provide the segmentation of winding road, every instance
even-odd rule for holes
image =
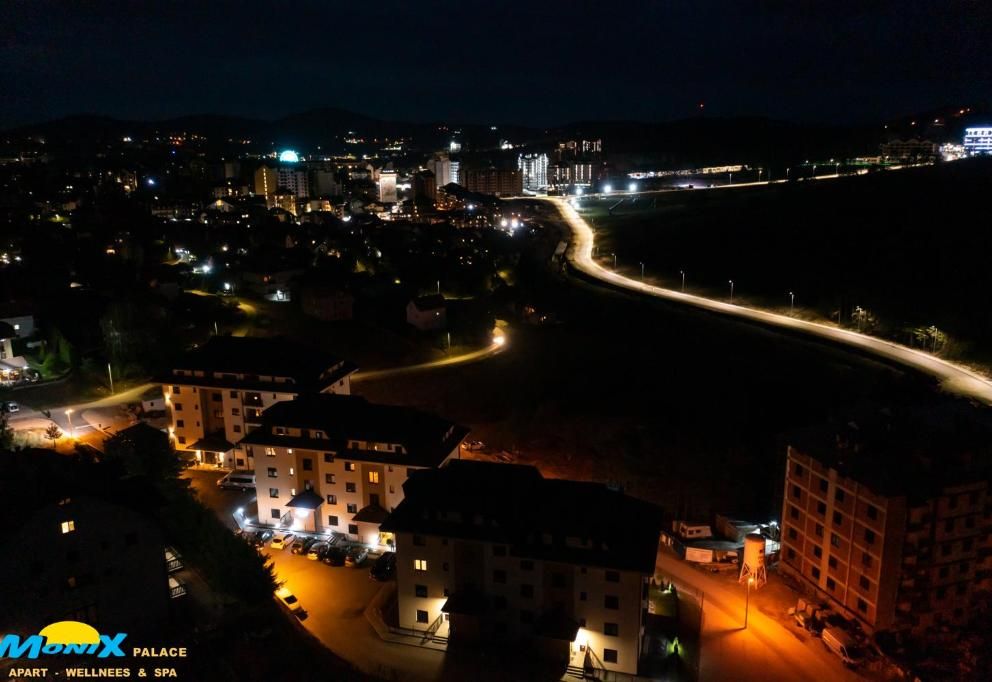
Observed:
[[[745,306],[739,305],[652,285],[620,274],[602,266],[593,259],[594,231],[565,197],[541,197],[553,203],[572,233],[572,239],[566,254],[569,264],[580,272],[613,286],[774,328],[797,332],[849,347],[901,365],[935,378],[946,391],[978,400],[992,406],[992,380],[968,368],[916,349],[854,331]]]

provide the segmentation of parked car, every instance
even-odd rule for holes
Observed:
[[[845,664],[852,667],[860,664],[863,658],[863,653],[861,649],[855,642],[853,638],[841,629],[834,627],[826,627],[822,632],[821,638],[824,645],[828,650],[836,654]]]
[[[374,563],[370,570],[370,578],[377,581],[386,581],[394,577],[396,568],[396,556],[395,552],[386,552],[379,557]]]
[[[270,545],[271,549],[277,549],[281,550],[291,545],[295,536],[291,533],[284,534],[278,534],[273,537]]]
[[[273,538],[274,534],[272,530],[259,530],[254,532],[250,540],[253,545],[257,547],[260,547]]]
[[[303,554],[307,551],[308,547],[313,541],[309,538],[298,536],[290,548],[293,554]]]
[[[306,555],[309,560],[318,560],[322,558],[330,546],[326,541],[318,541],[311,545]]]
[[[305,618],[306,614],[296,596],[286,587],[280,587],[275,591],[275,595],[281,604],[301,620]]]
[[[345,561],[345,565],[348,567],[356,567],[361,565],[368,557],[368,551],[365,547],[355,546],[348,550]]]
[[[4,401],[2,404],[2,412],[9,414],[13,414],[19,412],[20,408],[18,403],[14,401]]]
[[[220,488],[247,491],[254,491],[256,486],[255,474],[249,471],[232,471],[217,481],[216,485]]]
[[[472,440],[474,441],[469,441],[463,444],[464,449],[471,451],[481,451],[485,449],[485,445],[484,442],[477,440]]]
[[[345,564],[346,552],[341,548],[334,546],[330,546],[321,558],[324,563],[333,566],[342,566]]]

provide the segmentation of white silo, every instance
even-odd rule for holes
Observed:
[[[743,558],[739,580],[742,584],[747,582],[750,588],[759,588],[767,582],[767,577],[765,561],[765,548],[766,542],[764,537],[757,533],[752,533],[745,536]]]

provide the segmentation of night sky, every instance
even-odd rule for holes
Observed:
[[[797,121],[867,122],[945,105],[988,101],[992,92],[992,2],[742,0],[701,2],[614,0],[607,2],[402,1],[192,2],[0,0],[0,128],[83,112],[152,119],[195,113],[220,113],[270,118],[322,106],[335,106],[383,118],[540,125],[587,119],[663,120],[693,115],[702,100],[709,116],[758,115]]]

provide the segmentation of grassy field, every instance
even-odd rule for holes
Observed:
[[[620,197],[581,200],[582,212],[596,229],[598,254],[604,264],[612,264],[615,252],[620,271],[639,276],[642,261],[647,279],[674,288],[681,286],[680,271],[685,270],[688,290],[727,299],[730,279],[735,281],[735,299],[787,312],[794,291],[797,314],[858,325],[858,307],[867,310],[861,324],[879,335],[909,343],[912,329],[933,326],[949,336],[942,349],[950,355],[986,363],[992,361],[992,311],[987,304],[992,277],[987,261],[992,249],[992,237],[977,207],[992,190],[992,161],[972,160],[937,167],[884,172],[875,175],[751,188],[677,191],[643,195],[617,203]]]
[[[514,460],[537,465],[549,475],[619,482],[636,494],[658,501],[671,512],[704,518],[714,510],[778,516],[785,452],[782,434],[801,425],[819,423],[865,402],[878,404],[933,399],[933,387],[924,379],[843,351],[672,306],[549,276],[540,290],[540,305],[558,312],[564,324],[540,327],[518,326],[510,330],[510,345],[504,354],[486,362],[409,377],[363,383],[357,391],[374,400],[420,406],[472,427],[472,435],[494,447],[519,451]]]

